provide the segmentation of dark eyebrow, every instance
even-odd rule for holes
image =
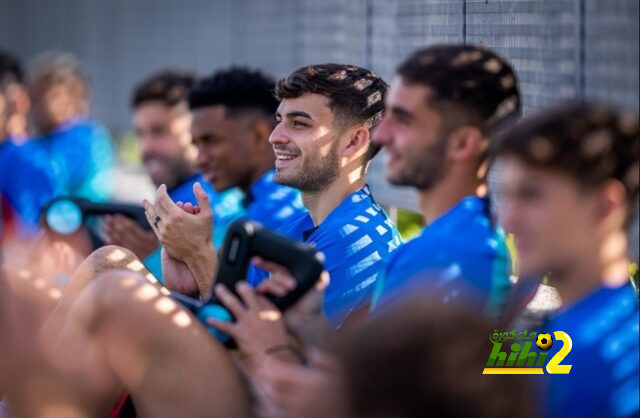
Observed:
[[[314,119],[308,113],[301,111],[290,111],[292,112],[288,112],[286,115],[287,118],[299,117],[303,117],[313,121]]]
[[[409,119],[413,119],[414,115],[405,109],[401,107],[396,106],[392,106],[390,110],[393,114]]]

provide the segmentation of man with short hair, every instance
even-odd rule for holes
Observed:
[[[192,146],[190,132],[191,116],[188,106],[188,93],[196,82],[195,74],[183,71],[167,70],[152,74],[135,87],[131,100],[134,127],[138,141],[141,160],[155,187],[165,184],[170,198],[175,202],[197,204],[193,190],[194,183],[200,182],[212,202],[216,220],[214,227],[214,245],[217,249],[221,244],[229,222],[241,214],[240,200],[242,195],[237,188],[218,194],[195,168],[196,149]],[[147,258],[158,246],[157,239],[152,231],[144,231],[136,223],[121,215],[105,216],[104,224],[108,243],[122,246],[131,250],[141,259]],[[161,277],[159,250],[156,258],[153,254],[145,263],[157,277]]]
[[[260,71],[239,67],[231,67],[217,72],[195,85],[189,95],[189,106],[192,112],[191,135],[198,152],[196,163],[203,175],[219,193],[237,187],[246,194],[242,202],[246,218],[259,222],[271,229],[276,229],[289,219],[304,211],[298,190],[274,183],[274,154],[268,139],[274,124],[273,116],[278,104],[272,93],[275,81]],[[210,211],[211,203],[198,182],[194,188],[199,207],[177,205],[172,202],[163,185],[157,190],[155,206],[145,201],[148,219],[164,248],[163,270],[169,288],[189,294],[207,294],[214,276],[215,268],[215,251],[211,236],[211,222],[217,222],[216,214]]]
[[[500,314],[510,287],[510,262],[503,232],[492,219],[489,201],[486,197],[487,133],[519,114],[520,100],[515,74],[507,62],[489,49],[471,45],[441,45],[418,50],[400,65],[387,98],[387,111],[374,136],[373,140],[387,149],[386,177],[392,184],[416,187],[418,191],[421,210],[427,225],[419,236],[402,247],[389,264],[384,279],[378,282],[375,302],[378,307],[392,302],[395,298],[414,291],[438,292],[443,302],[461,298],[493,317]]]
[[[638,203],[639,181],[640,141],[638,117],[632,113],[618,112],[599,105],[570,104],[553,109],[526,120],[500,135],[493,144],[492,151],[499,164],[499,194],[503,203],[499,211],[499,217],[506,230],[514,235],[521,275],[546,274],[558,292],[563,306],[540,330],[552,335],[553,343],[547,358],[555,356],[561,348],[567,350],[566,357],[548,378],[546,396],[539,404],[541,414],[554,417],[599,416],[618,417],[637,416],[639,409],[639,375],[638,371],[639,333],[638,299],[630,282],[625,227],[631,220]],[[564,332],[569,336],[561,342],[557,332]]]
[[[300,68],[277,84],[275,92],[281,102],[276,115],[278,123],[270,137],[276,156],[276,181],[300,189],[306,207],[309,212],[282,227],[279,232],[298,240],[310,243],[326,255],[325,267],[331,278],[323,303],[324,311],[334,328],[339,326],[351,312],[369,304],[374,285],[391,254],[402,242],[397,230],[381,207],[376,203],[365,183],[366,171],[371,159],[378,153],[380,146],[371,142],[370,134],[382,117],[387,84],[377,75],[366,69],[350,65],[324,64]],[[264,271],[252,270],[249,277],[250,283],[256,287],[265,276]]]

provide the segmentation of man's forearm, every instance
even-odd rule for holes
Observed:
[[[200,291],[201,297],[205,297],[210,293],[212,284],[214,279],[214,275],[217,270],[217,255],[212,243],[207,244],[209,245],[194,248],[194,251],[189,254],[185,261],[195,280]]]

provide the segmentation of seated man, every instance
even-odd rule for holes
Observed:
[[[503,231],[493,220],[489,201],[486,195],[487,149],[487,133],[519,114],[520,100],[515,74],[507,62],[490,50],[470,45],[444,45],[418,50],[399,66],[387,100],[387,111],[374,136],[374,142],[385,146],[389,156],[386,167],[386,177],[392,184],[416,187],[423,215],[427,225],[419,236],[402,247],[392,259],[382,280],[378,281],[374,303],[376,308],[392,303],[395,298],[413,292],[439,293],[443,302],[464,298],[467,302],[494,319],[500,315],[510,289],[510,261]]]
[[[131,101],[133,113],[133,123],[138,141],[140,156],[146,170],[156,187],[165,184],[170,198],[175,202],[197,204],[193,190],[193,184],[199,181],[207,193],[212,204],[215,219],[214,230],[214,245],[217,249],[222,242],[229,222],[241,215],[242,211],[240,204],[242,193],[237,189],[231,189],[218,194],[195,168],[196,151],[192,144],[190,131],[191,117],[188,106],[188,93],[196,82],[195,76],[187,72],[169,71],[162,71],[151,76],[140,83],[134,90]],[[141,259],[157,278],[161,279],[160,252],[158,240],[152,231],[145,231],[134,222],[123,216],[115,215],[105,217],[104,225],[108,243],[122,246],[131,250]]]
[[[304,211],[299,194],[295,189],[277,184],[273,181],[275,157],[268,138],[274,124],[273,115],[278,105],[272,93],[275,82],[263,73],[243,68],[232,68],[219,71],[195,85],[189,94],[189,103],[193,116],[191,124],[192,140],[198,151],[196,162],[203,175],[219,193],[237,187],[245,193],[243,204],[246,218],[260,222],[269,228],[276,229],[285,221]],[[196,214],[184,212],[171,201],[164,185],[158,189],[157,198],[176,216],[176,221],[152,209],[149,202],[145,203],[149,221],[165,249],[163,269],[169,287],[190,294],[199,292],[206,294],[213,278],[215,252],[211,235],[211,222],[217,223],[216,214],[208,210]],[[200,185],[194,187],[201,211],[204,198],[208,209],[211,203]],[[176,281],[172,281],[181,271],[194,276],[196,281],[186,282],[181,280],[181,288],[176,288]],[[193,205],[186,204],[185,209],[193,211]],[[212,239],[217,241],[223,237],[217,236]],[[181,228],[174,229],[178,222]]]
[[[32,118],[39,134],[23,145],[30,156],[52,174],[55,181],[56,193],[72,195],[99,201],[107,200],[113,192],[113,171],[116,162],[111,137],[103,127],[89,118],[90,108],[89,86],[87,78],[76,59],[69,55],[46,54],[40,57],[29,82],[29,88],[32,101]]]
[[[630,281],[625,230],[638,204],[640,145],[638,117],[630,113],[616,113],[604,107],[591,105],[567,105],[526,120],[505,132],[494,142],[493,151],[500,165],[500,195],[504,204],[498,214],[506,230],[514,234],[521,274],[549,274],[551,284],[557,289],[563,306],[541,329],[555,340],[549,351],[549,359],[563,347],[570,350],[555,374],[547,374],[546,399],[538,405],[546,407],[545,415],[555,417],[573,417],[592,416],[625,417],[637,416],[640,409],[638,359],[640,338],[638,300]],[[557,331],[568,334],[564,342],[557,340]]]
[[[326,255],[326,268],[332,278],[325,295],[324,311],[333,326],[337,328],[353,310],[368,304],[374,285],[391,254],[401,243],[399,234],[384,211],[375,202],[365,183],[366,169],[379,148],[371,144],[370,133],[382,116],[386,83],[369,70],[349,65],[325,64],[300,68],[276,84],[276,95],[281,101],[276,114],[277,123],[269,139],[276,156],[275,182],[300,189],[307,212],[283,224],[278,230],[294,239],[310,243]],[[146,207],[150,219],[167,214],[185,222],[191,215],[172,208],[170,202],[161,196],[156,205]],[[255,287],[267,276],[266,272],[253,270],[249,274],[249,282]],[[184,245],[184,252],[175,258],[190,257],[199,251],[191,245]],[[155,228],[164,243],[163,227],[172,228],[166,221]],[[210,257],[198,259],[200,264],[212,261]],[[214,276],[210,267],[208,281]],[[183,234],[181,239],[185,241],[189,234]],[[212,183],[217,187],[215,175]]]

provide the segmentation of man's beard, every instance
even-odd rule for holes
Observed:
[[[340,171],[338,150],[339,148],[339,142],[334,140],[326,156],[322,156],[318,153],[314,154],[310,153],[311,158],[302,160],[302,164],[293,171],[286,175],[283,171],[277,170],[274,178],[277,183],[293,187],[304,193],[316,193],[324,190],[332,184],[338,176]],[[302,155],[297,158],[303,158]]]
[[[152,157],[162,161],[166,168],[166,171],[156,178],[151,177],[153,182],[157,188],[162,184],[165,184],[169,190],[177,186],[194,173],[194,170],[192,166],[188,161],[181,159],[177,159],[169,160],[162,157]]]
[[[425,145],[417,152],[413,152],[405,155],[406,161],[399,171],[397,175],[388,179],[390,183],[400,186],[409,186],[417,188],[419,190],[431,190],[443,178],[446,173],[446,162],[447,140],[447,136],[439,136],[433,144]]]

